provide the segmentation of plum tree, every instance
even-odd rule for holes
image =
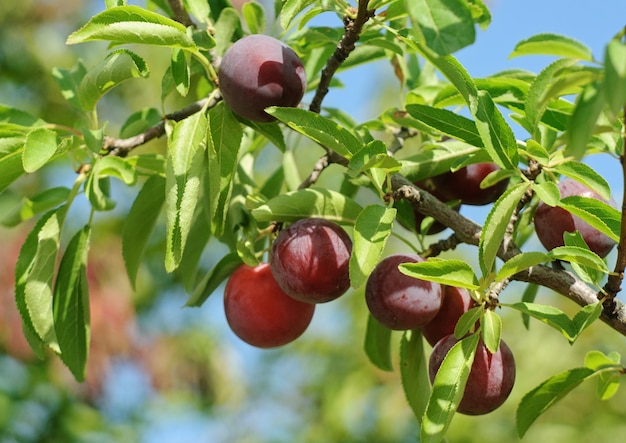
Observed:
[[[281,346],[291,342],[304,333],[310,323],[314,313],[315,305],[298,301],[285,294],[274,279],[269,264],[263,263],[257,266],[241,265],[232,273],[226,285],[224,293],[224,308],[227,321],[231,329],[240,339],[253,346],[261,348],[271,348]]]
[[[440,310],[432,320],[422,327],[422,334],[431,346],[434,346],[438,341],[444,337],[454,333],[455,327],[460,317],[472,307],[474,303],[469,293],[466,289],[448,285],[442,285],[443,293],[442,304]]]
[[[408,330],[422,327],[434,318],[441,306],[442,300],[442,289],[440,284],[410,277],[400,272],[398,265],[405,263],[417,263],[425,260],[416,254],[394,254],[385,258],[378,263],[367,280],[365,292],[366,303],[372,316],[383,325],[393,330]]]
[[[509,396],[514,385],[516,373],[515,363],[512,351],[502,339],[497,352],[492,354],[481,339],[478,344],[461,402],[456,411],[468,415],[481,415],[489,413],[501,406]],[[432,383],[447,353],[458,341],[453,335],[448,335],[436,343],[429,359],[429,376]]]
[[[264,109],[270,106],[295,107],[301,102],[306,86],[306,76],[302,61],[291,48],[279,40],[269,36],[260,34],[253,34],[240,39],[231,46],[224,55],[220,65],[218,76],[220,89],[223,99],[232,110],[240,116],[251,120],[263,122],[272,121],[273,117],[266,113]]]
[[[337,224],[320,218],[306,218],[297,221],[281,231],[272,245],[270,263],[272,272],[279,286],[289,295],[298,300],[311,303],[321,303],[333,300],[345,293],[350,286],[349,271],[349,262],[352,249],[352,241],[346,232]]]
[[[601,257],[606,257],[615,245],[615,241],[589,224],[565,209],[557,206],[550,206],[542,201],[537,208],[534,219],[534,223],[537,236],[545,248],[549,250],[564,245],[563,233],[578,231],[591,250]],[[615,206],[613,202],[604,200],[594,191],[574,179],[567,178],[558,183],[558,187],[562,198],[573,196],[578,196],[602,200]]]

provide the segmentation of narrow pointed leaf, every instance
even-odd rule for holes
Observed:
[[[606,179],[587,164],[577,161],[571,160],[554,166],[554,170],[559,173],[578,181],[587,187],[597,192],[604,199],[609,200],[611,196],[611,189]]]
[[[403,389],[408,402],[412,409],[416,419],[420,422],[426,410],[431,391],[428,370],[428,362],[424,350],[424,342],[420,330],[413,330],[404,332],[401,340],[400,353],[400,372]]]
[[[446,109],[442,109],[418,104],[407,105],[407,112],[413,117],[433,128],[453,138],[467,143],[473,146],[482,147],[483,142],[474,121]]]
[[[584,381],[595,374],[595,370],[588,368],[575,368],[553,376],[526,394],[522,399],[517,410],[516,417],[518,436],[523,437],[529,428],[537,419],[542,414],[556,402],[561,399]]]
[[[481,334],[486,347],[492,354],[496,353],[499,347],[502,333],[502,321],[500,316],[492,310],[486,310],[481,320]]]
[[[280,221],[289,222],[297,221],[302,218],[315,216],[341,223],[354,224],[363,208],[353,200],[338,192],[323,188],[312,187],[283,194],[270,200],[252,211],[253,215],[257,221],[262,222]]]
[[[27,135],[22,156],[24,171],[28,173],[34,172],[42,167],[53,157],[57,150],[58,145],[57,140],[57,136],[55,132],[46,128],[36,128]]]
[[[447,285],[460,287],[468,289],[476,289],[479,287],[477,278],[471,266],[466,262],[454,259],[448,259],[430,258],[425,261],[418,263],[409,263],[400,265],[399,270],[406,275],[423,280],[431,281]]]
[[[206,300],[219,286],[223,282],[231,275],[233,271],[243,263],[237,253],[230,253],[221,258],[210,271],[206,273],[202,280],[198,285],[184,306],[197,307],[202,305]]]
[[[607,46],[605,52],[605,78],[603,86],[606,101],[614,115],[619,115],[619,113],[626,105],[626,43],[617,39],[613,39]]]
[[[67,44],[76,44],[94,40],[104,40],[120,44],[134,43],[185,48],[193,48],[195,44],[192,38],[187,34],[186,29],[182,24],[159,14],[137,6],[118,6],[106,10],[92,17],[87,24],[70,35],[67,40]]]
[[[554,260],[560,260],[574,263],[599,270],[605,273],[609,272],[606,262],[590,250],[576,246],[560,246],[562,247],[557,247],[548,252],[548,255]]]
[[[420,443],[439,443],[443,440],[461,400],[474,358],[480,335],[474,334],[457,342],[449,351],[442,363],[434,380],[432,391],[422,422]]]
[[[486,219],[486,221],[481,233],[479,244],[479,263],[484,276],[488,275],[493,267],[498,250],[506,232],[506,228],[517,205],[524,194],[527,190],[530,184],[522,182],[507,189],[503,195],[495,202]]]
[[[178,123],[174,128],[168,144],[168,156],[166,168],[166,227],[167,231],[165,265],[168,272],[175,270],[179,265],[191,225],[194,211],[201,194],[201,188],[202,176],[205,172],[205,144],[207,120],[205,114],[200,112]]]
[[[524,252],[513,257],[503,264],[503,265],[498,271],[496,277],[496,281],[501,281],[512,276],[517,273],[530,268],[539,264],[545,263],[551,260],[550,256],[545,253],[532,251],[534,252]]]
[[[561,57],[575,58],[588,61],[593,61],[592,52],[587,46],[569,37],[550,33],[541,33],[533,36],[518,43],[509,57],[515,57],[523,55],[551,55]]]
[[[586,306],[576,313],[572,320],[577,332],[575,336],[571,342],[575,341],[582,333],[589,326],[600,317],[603,308],[601,300],[597,302]]]
[[[386,371],[392,371],[393,369],[391,354],[391,339],[392,331],[388,328],[382,325],[369,313],[365,337],[364,349],[371,363],[380,369]]]
[[[573,113],[568,121],[567,134],[567,145],[563,155],[574,157],[576,159],[581,159],[587,150],[587,146],[595,130],[596,124],[601,113],[606,99],[605,94],[601,94],[601,85],[598,81],[588,84],[578,96],[576,105]]]
[[[137,273],[149,239],[165,201],[165,179],[158,175],[153,175],[147,180],[138,194],[124,222],[124,226],[122,230],[122,253],[126,269],[131,285],[135,288]]]
[[[89,352],[90,324],[89,298],[87,276],[87,262],[89,246],[90,228],[87,226],[79,231],[70,241],[59,265],[58,277],[55,283],[53,308],[54,320],[54,325],[60,349],[60,357],[73,374],[77,381],[83,381],[85,377],[85,369]]]
[[[552,306],[527,302],[518,302],[520,303],[508,304],[502,304],[502,306],[506,306],[517,310],[532,317],[541,321],[559,331],[569,340],[576,336],[577,332],[576,326],[573,322],[564,312],[557,308]]]
[[[587,197],[575,196],[570,196],[562,199],[559,206],[578,217],[614,240],[619,242],[619,237],[621,226],[621,214],[618,210],[606,203],[597,199]]]
[[[377,205],[371,205],[364,208],[357,218],[355,224],[353,236],[353,248],[349,264],[350,281],[353,288],[359,288],[366,280],[380,260],[383,250],[390,235],[396,213],[396,209]]]

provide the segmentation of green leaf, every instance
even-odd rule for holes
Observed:
[[[465,387],[471,368],[480,336],[479,334],[474,334],[459,341],[449,350],[434,379],[432,391],[422,422],[420,443],[437,443],[443,440],[464,393]]]
[[[355,153],[363,147],[364,143],[355,136],[352,132],[338,124],[334,121],[319,114],[307,110],[296,108],[287,108],[271,107],[265,110],[294,130],[306,136],[317,143],[328,148],[349,159]]]
[[[534,183],[532,187],[533,190],[539,198],[543,202],[550,206],[557,206],[559,202],[561,197],[560,192],[557,185],[553,182],[548,181],[541,183]]]
[[[134,78],[147,78],[149,75],[149,70],[144,60],[136,54],[126,49],[121,49],[108,54],[104,61],[90,69],[82,79],[78,87],[78,92],[82,110],[92,111],[95,107],[100,98],[113,88],[125,81]]]
[[[110,177],[100,177],[95,173],[90,173],[85,184],[85,193],[93,209],[97,211],[109,211],[115,208],[116,202],[110,198]]]
[[[349,265],[349,269],[350,279],[352,287],[357,288],[361,286],[367,279],[379,261],[387,241],[391,233],[396,213],[396,209],[377,205],[369,205],[363,209],[356,219],[353,235],[353,247]]]
[[[614,38],[606,47],[605,52],[605,75],[603,88],[605,99],[612,113],[617,116],[626,104],[626,43]]]
[[[57,150],[57,136],[55,132],[46,128],[37,128],[29,132],[26,138],[22,155],[22,159],[24,171],[28,173],[34,172],[43,166],[53,157]]]
[[[340,223],[354,224],[358,216],[363,209],[358,203],[338,192],[323,188],[311,187],[311,188],[288,192],[272,199],[252,211],[252,215],[259,222],[269,222],[274,221],[291,222],[308,217],[319,217]]]
[[[370,362],[378,368],[385,371],[393,371],[391,352],[391,339],[392,331],[388,328],[382,325],[370,314],[368,314],[368,321],[365,335],[364,350]]]
[[[576,336],[576,326],[568,316],[564,312],[557,308],[552,306],[526,302],[520,302],[512,304],[501,304],[502,306],[506,306],[517,310],[532,317],[537,319],[559,331],[569,340]]]
[[[617,209],[602,201],[594,198],[578,196],[571,196],[563,198],[560,202],[559,206],[574,215],[578,217],[614,240],[619,241],[620,228],[621,224],[621,214]]]
[[[38,342],[51,348],[56,352],[60,352],[55,331],[52,307],[53,303],[53,280],[59,251],[61,231],[67,209],[66,205],[43,215],[29,234],[24,242],[19,254],[15,269],[15,290],[16,302],[25,327],[29,332],[31,337],[35,337]]]
[[[212,293],[218,288],[220,284],[228,278],[232,273],[236,269],[243,263],[238,254],[233,252],[228,254],[221,258],[218,262],[210,271],[206,273],[202,280],[198,285],[184,306],[197,307],[201,306]]]
[[[603,198],[608,201],[611,197],[611,189],[606,179],[587,164],[577,161],[571,160],[559,164],[553,167],[555,171],[579,182],[598,193]]]
[[[533,139],[526,140],[526,147],[525,151],[530,157],[536,160],[541,164],[544,165],[548,164],[549,160],[549,154],[547,150],[543,146]]]
[[[137,180],[136,169],[134,165],[135,158],[111,156],[107,156],[99,159],[95,165],[93,171],[99,177],[114,177],[118,179],[128,186],[134,186]]]
[[[464,288],[472,290],[479,287],[477,279],[473,269],[467,262],[454,259],[429,258],[425,261],[417,263],[407,263],[399,265],[399,270],[404,274],[419,279],[436,282],[442,284]]]
[[[400,174],[412,181],[417,181],[449,171],[452,167],[462,160],[467,158],[471,155],[481,151],[480,149],[461,142],[451,141],[444,142],[422,150],[417,154],[401,161],[402,167]]]
[[[89,352],[90,326],[89,295],[87,277],[87,263],[90,234],[90,227],[86,226],[75,234],[70,241],[59,265],[58,277],[55,283],[53,305],[54,325],[59,346],[61,359],[71,371],[77,381],[84,381],[87,358]]]
[[[126,44],[133,43],[186,48],[194,48],[195,44],[192,38],[187,34],[186,29],[182,24],[156,13],[137,6],[120,6],[108,9],[94,16],[81,28],[70,35],[67,39],[66,44],[76,44],[96,40],[104,40],[119,44]]]
[[[425,413],[430,395],[430,382],[428,372],[428,363],[425,356],[422,335],[419,330],[412,330],[404,333],[401,339],[400,352],[400,373],[403,390],[417,420],[420,422]]]
[[[166,180],[162,177],[158,175],[152,175],[145,183],[135,199],[125,219],[122,231],[122,253],[127,273],[132,287],[135,289],[137,273],[151,234],[154,228],[165,201],[165,188]]]
[[[577,159],[581,159],[587,151],[587,146],[595,130],[596,124],[604,106],[606,95],[601,93],[601,84],[598,82],[594,82],[587,85],[579,95],[577,101],[574,112],[568,122],[567,135],[567,145],[563,155],[567,156],[571,156]]]
[[[361,149],[350,159],[349,166],[351,175],[355,177],[359,174],[370,170],[376,168],[390,174],[400,171],[402,166],[400,162],[387,153],[387,149],[384,143],[378,140],[374,140],[366,145]]]
[[[240,146],[243,133],[242,127],[230,109],[221,102],[209,111],[208,118],[208,178],[211,225],[211,231],[219,237],[225,228],[226,216],[233,188],[233,179],[238,163]]]
[[[280,13],[280,24],[283,29],[287,29],[290,27],[291,23],[296,16],[310,5],[316,2],[316,0],[285,0],[282,6]]]
[[[539,289],[539,285],[532,283],[526,285],[521,300],[525,303],[533,303],[536,298],[537,293]],[[530,316],[526,313],[522,312],[522,321],[526,329],[529,329],[530,323]]]
[[[428,47],[439,55],[443,56],[452,53],[473,43],[475,39],[475,26],[471,11],[468,6],[467,2],[460,0],[406,0],[405,6],[414,25],[413,29],[418,39],[423,39]]]
[[[50,210],[64,203],[68,200],[70,193],[70,189],[63,187],[54,187],[45,190],[38,194],[30,198],[23,197],[19,205],[7,214],[1,219],[1,223],[6,226],[13,227],[37,215]]]
[[[587,46],[569,37],[550,33],[542,33],[531,37],[518,43],[509,57],[511,58],[523,55],[551,55],[561,57],[575,58],[588,61],[593,61],[592,52]]]
[[[534,252],[524,252],[517,255],[506,261],[496,274],[496,281],[502,281],[516,274],[517,273],[543,263],[551,261],[551,259],[549,255],[545,253],[532,251]]]
[[[120,138],[128,138],[143,133],[149,128],[158,124],[162,119],[159,111],[154,108],[145,108],[131,114],[123,124],[120,130]]]
[[[5,142],[2,150],[0,150],[0,171],[3,171],[0,175],[0,193],[5,190],[8,186],[25,173],[23,166],[23,153],[24,140],[20,138],[12,138],[10,139],[0,139],[0,142]]]
[[[413,117],[433,128],[453,138],[467,143],[473,146],[483,147],[483,142],[474,121],[446,109],[441,109],[423,105],[415,104],[411,104],[406,107],[408,113]]]
[[[458,339],[465,337],[469,332],[474,332],[477,326],[476,323],[481,319],[484,314],[485,310],[483,306],[476,306],[471,308],[462,315],[457,322],[455,326],[454,332],[454,336]]]
[[[168,142],[168,155],[166,167],[166,190],[165,195],[167,236],[166,241],[165,267],[168,272],[174,271],[180,263],[191,225],[195,208],[201,195],[202,176],[205,172],[205,145],[207,125],[207,118],[203,112],[199,112],[188,118],[177,123],[172,132]]]
[[[585,282],[599,286],[601,285],[600,281],[605,276],[606,271],[600,271],[595,267],[590,267],[574,262],[570,262],[571,266],[578,276]],[[578,230],[573,232],[564,232],[563,238],[565,246],[581,248],[588,251],[589,247]]]
[[[490,273],[495,261],[497,253],[506,231],[507,226],[521,198],[530,186],[529,183],[523,182],[509,188],[502,194],[494,204],[487,217],[481,233],[479,244],[479,261],[483,275],[486,276]]]
[[[179,48],[172,48],[170,62],[171,72],[176,89],[181,96],[185,97],[188,93],[190,85],[191,70],[190,67],[190,53]]]
[[[502,329],[502,322],[501,317],[492,310],[486,309],[481,320],[481,332],[484,344],[493,355],[497,352],[500,344]]]
[[[244,3],[242,8],[242,12],[243,16],[246,21],[248,28],[252,34],[261,34],[265,33],[266,26],[265,13],[263,7],[259,2],[255,1],[251,1]]]
[[[571,343],[580,336],[583,331],[599,318],[602,312],[603,307],[601,301],[597,302],[584,307],[576,313],[572,320],[577,332]]]
[[[575,368],[553,376],[526,394],[522,399],[517,410],[516,417],[518,436],[523,437],[528,429],[536,420],[541,415],[555,403],[566,395],[581,383],[595,374],[594,370],[587,368]]]
[[[602,271],[603,272],[608,273],[609,271],[607,265],[604,260],[588,249],[583,248],[576,246],[563,246],[561,247],[557,247],[549,251],[548,254],[553,260],[560,260],[574,263]]]
[[[240,18],[238,12],[232,8],[226,8],[221,11],[218,19],[215,24],[215,40],[216,44],[215,51],[221,57],[230,46],[235,36],[241,34],[241,29]]]
[[[517,141],[512,130],[488,93],[484,91],[479,91],[476,102],[470,102],[470,109],[475,120],[476,126],[484,144],[485,149],[494,162],[504,169],[516,169],[518,164]]]
[[[83,110],[82,104],[80,100],[79,87],[83,79],[87,73],[87,69],[80,59],[72,68],[67,70],[56,67],[53,69],[52,73],[55,80],[59,86],[63,97],[74,107],[79,110]]]

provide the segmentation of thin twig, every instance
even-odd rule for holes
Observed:
[[[185,27],[194,26],[194,24],[191,18],[185,9],[183,5],[182,0],[168,0],[169,5],[172,10],[174,16],[173,18],[177,21],[185,26]]]
[[[320,112],[322,102],[329,90],[330,83],[336,71],[347,58],[351,52],[355,49],[355,45],[359,38],[364,24],[374,15],[374,10],[367,10],[369,0],[359,0],[356,17],[345,16],[344,21],[344,26],[345,32],[337,46],[333,54],[328,60],[326,65],[322,71],[320,81],[315,94],[309,107],[309,110],[316,113]]]
[[[624,278],[624,272],[626,268],[626,192],[624,193],[621,210],[622,214],[620,234],[620,240],[617,247],[618,254],[613,274],[609,275],[607,282],[604,287],[604,294],[598,294],[600,298],[606,294],[606,298],[604,304],[604,309],[610,313],[616,312],[617,307],[615,301],[615,297],[621,290],[621,285]],[[626,191],[626,106],[624,106],[623,129],[625,133],[624,142],[624,148],[620,160],[623,176],[624,190]]]
[[[180,121],[200,111],[206,106],[210,107],[215,105],[222,98],[217,94],[212,94],[210,98],[205,98],[193,103],[182,109],[165,115],[159,123],[149,128],[142,133],[132,137],[124,139],[119,139],[111,137],[105,137],[103,145],[103,149],[107,151],[107,155],[125,157],[131,150],[165,134],[165,122],[169,120],[172,121]]]

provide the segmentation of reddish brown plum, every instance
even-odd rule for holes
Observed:
[[[349,261],[352,250],[352,241],[346,232],[337,224],[320,218],[305,218],[297,221],[281,231],[272,245],[270,261],[272,272],[279,286],[289,295],[298,300],[311,303],[323,303],[336,299],[347,291],[350,286],[349,273]]]
[[[272,121],[273,117],[266,113],[264,109],[270,106],[295,107],[299,104],[305,91],[306,83],[306,77],[302,61],[294,51],[281,41],[266,35],[255,34],[244,37],[236,42],[226,51],[221,62],[218,75],[219,86],[223,98],[227,105],[236,113],[242,117],[256,121],[265,122]]]
[[[371,314],[381,324],[391,329],[398,330],[408,330],[422,327],[434,318],[441,306],[442,298],[442,289],[440,284],[413,278],[401,273],[397,266],[404,263],[417,263],[425,260],[419,256],[414,254],[395,254],[387,257],[378,264],[368,278],[365,291],[366,303]]]
[[[453,333],[459,318],[472,307],[474,306],[474,302],[466,289],[447,285],[442,285],[443,293],[442,305],[438,313],[429,323],[422,327],[422,334],[432,347],[442,338]]]
[[[460,413],[468,415],[481,415],[489,413],[501,406],[506,400],[510,394],[514,385],[516,373],[515,361],[512,352],[502,339],[498,350],[495,354],[490,353],[481,339],[478,344],[475,356],[461,401],[457,410]],[[447,353],[458,340],[452,334],[440,340],[434,347],[429,360],[429,376],[432,383]]]
[[[291,342],[303,334],[310,323],[314,313],[315,305],[297,301],[285,294],[274,280],[269,264],[264,263],[254,267],[247,265],[242,265],[235,270],[228,280],[224,295],[224,308],[227,321],[231,329],[240,339],[253,346],[261,348],[269,348],[281,346]]]
[[[504,192],[508,185],[508,180],[502,180],[495,184],[486,188],[480,188],[481,182],[491,173],[500,169],[495,163],[484,162],[467,165],[456,171],[445,173],[437,177],[436,182],[441,193],[447,200],[460,200],[463,204],[480,206],[489,204],[495,202]]]
[[[542,202],[538,205],[534,220],[535,228],[538,238],[546,249],[550,250],[564,245],[563,236],[565,232],[579,231],[582,237],[592,251],[602,258],[606,257],[615,245],[615,241],[564,209],[559,207],[552,207]],[[597,199],[604,201],[598,194],[577,181],[567,178],[560,182],[558,186],[562,198],[570,196],[580,196]],[[607,203],[616,206],[612,200]]]

